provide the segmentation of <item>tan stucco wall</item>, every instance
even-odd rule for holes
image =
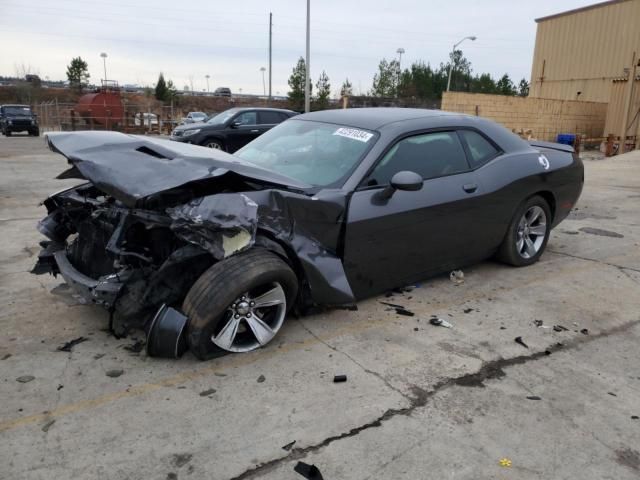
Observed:
[[[599,137],[603,135],[608,103],[592,102],[584,102],[495,95],[465,93],[457,92],[444,92],[442,103],[442,110],[481,116],[495,121],[516,132],[524,132],[531,130],[532,138],[543,140],[554,141],[558,133],[574,133],[583,134],[589,137]]]

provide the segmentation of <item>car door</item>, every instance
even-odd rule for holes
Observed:
[[[232,153],[259,136],[260,132],[258,125],[258,112],[254,110],[250,110],[241,112],[232,119],[226,131],[226,143],[227,151]]]
[[[445,271],[479,255],[485,247],[474,242],[475,217],[480,207],[482,188],[470,167],[461,140],[455,130],[421,133],[400,139],[383,156],[362,183],[360,189],[353,193],[349,206],[344,245],[344,260],[345,270],[355,295],[360,298],[420,280],[441,271]],[[395,191],[390,198],[384,199],[381,193],[388,186],[393,175],[400,171],[412,171],[421,175],[425,182],[419,191]]]

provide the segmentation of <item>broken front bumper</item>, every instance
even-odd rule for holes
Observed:
[[[60,274],[68,285],[78,294],[88,302],[101,305],[108,309],[112,307],[117,299],[121,290],[129,276],[127,273],[113,274],[103,276],[98,279],[94,279],[84,274],[74,267],[68,258],[65,246],[54,242],[43,242],[43,250],[39,256],[37,264],[32,273],[40,274],[45,273]]]

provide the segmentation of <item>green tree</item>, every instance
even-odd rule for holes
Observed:
[[[524,78],[522,78],[518,86],[518,95],[522,97],[527,97],[529,94],[529,82]]]
[[[164,78],[163,73],[161,72],[157,81],[155,89],[155,98],[158,100],[163,101],[167,100],[169,93],[166,82]]]
[[[166,100],[173,100],[177,97],[178,91],[173,81],[172,80],[168,80],[167,85],[167,96]]]
[[[373,84],[371,95],[378,97],[394,97],[397,92],[399,62],[395,60],[388,61],[383,58],[378,65],[378,72],[374,75]]]
[[[464,57],[462,50],[455,50],[449,54],[449,62],[445,65],[441,64],[440,69],[441,73],[447,72],[448,76],[450,66],[453,65],[450,71],[451,78],[450,85],[450,91],[470,91],[472,80],[472,70],[470,61]]]
[[[516,95],[517,91],[515,86],[507,73],[505,73],[496,83],[496,93],[503,95]]]
[[[330,85],[329,78],[324,70],[323,70],[316,84],[317,91],[315,104],[317,110],[321,110],[326,109],[329,105],[329,100],[331,93],[331,89]]]
[[[497,91],[496,83],[489,73],[485,73],[480,75],[476,75],[471,82],[471,92],[476,93],[495,94]]]
[[[80,57],[74,57],[71,61],[67,68],[66,74],[71,88],[81,91],[87,86],[90,75],[88,72],[88,64]]]
[[[346,96],[352,96],[353,94],[353,90],[352,85],[348,78],[346,78],[341,87],[340,94],[341,97]]]
[[[293,110],[301,111],[304,109],[305,91],[306,65],[305,61],[301,56],[296,65],[292,70],[292,73],[289,78],[288,82],[290,89],[288,96],[291,106]],[[312,85],[310,85],[310,95],[312,90]]]

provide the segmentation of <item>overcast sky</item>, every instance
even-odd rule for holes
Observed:
[[[273,93],[286,94],[288,78],[297,59],[305,54],[306,0],[242,0],[235,2],[216,0],[111,0],[99,2],[84,0],[0,0],[0,75],[15,75],[24,66],[51,80],[65,79],[66,67],[72,57],[80,56],[88,62],[92,81],[98,83],[104,76],[100,52],[107,52],[107,75],[121,84],[153,85],[161,71],[181,89],[192,80],[195,90],[207,89],[205,74],[210,74],[210,89],[225,85],[237,92],[262,94],[262,66],[268,67],[268,16],[273,11]],[[311,73],[314,83],[322,70],[328,72],[334,93],[346,77],[351,79],[356,94],[369,90],[380,59],[397,57],[396,49],[405,48],[402,66],[420,59],[437,66],[446,60],[453,43],[465,36],[476,35],[478,40],[464,42],[461,47],[476,73],[488,72],[497,77],[508,72],[516,83],[523,77],[529,79],[536,31],[535,18],[590,4],[595,1],[563,0],[510,1],[506,0],[357,0],[311,0]]]

